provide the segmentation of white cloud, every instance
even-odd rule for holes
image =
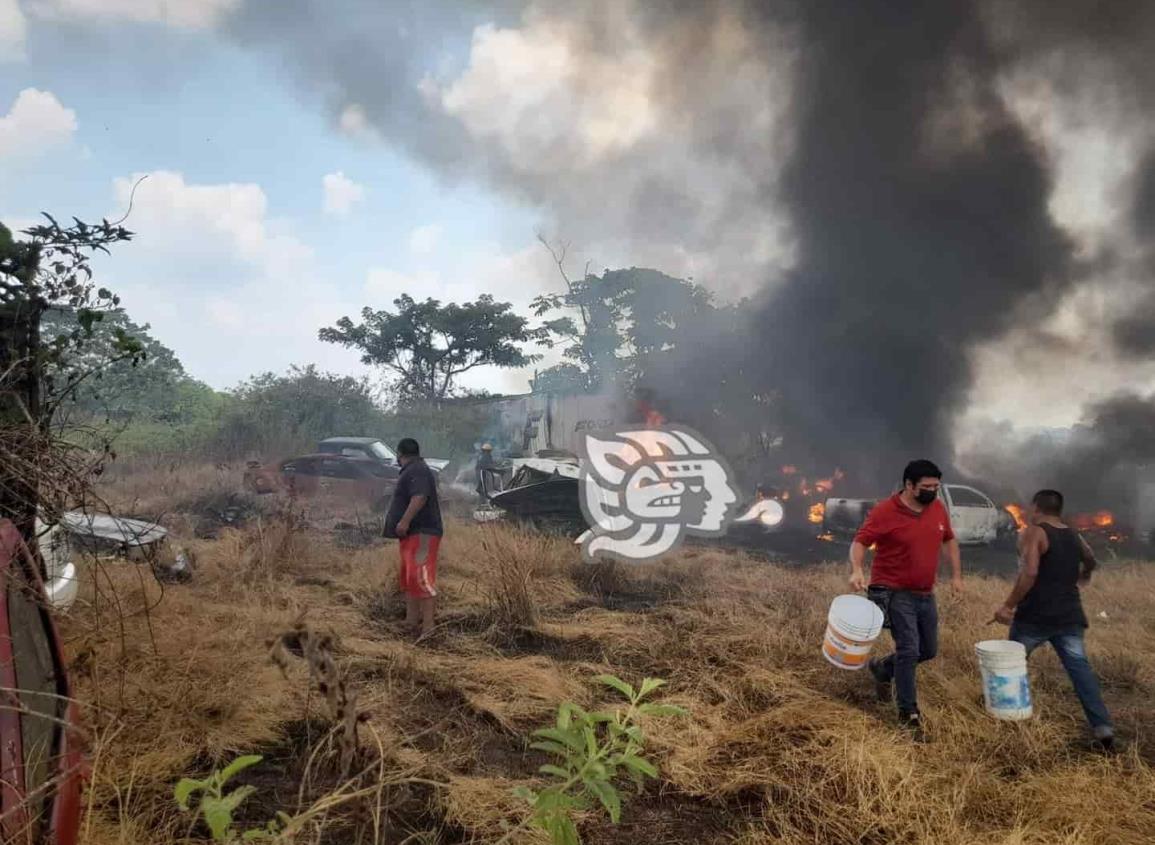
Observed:
[[[76,113],[63,106],[53,93],[28,87],[20,92],[7,115],[0,118],[0,159],[10,156],[30,156],[44,152],[71,139],[77,128]]]
[[[370,122],[364,109],[361,105],[354,103],[346,106],[342,111],[338,120],[339,127],[342,132],[351,137],[366,140],[380,140],[380,135]]]
[[[32,0],[28,5],[29,11],[36,16],[52,20],[125,20],[141,23],[160,23],[178,28],[199,29],[211,28],[228,14],[240,6],[241,0]]]
[[[363,303],[356,293],[350,298],[326,280],[313,252],[285,223],[270,216],[268,199],[261,186],[250,183],[193,184],[178,173],[158,170],[138,185],[127,225],[136,235],[132,242],[115,248],[112,256],[101,260],[98,269],[102,283],[117,291],[136,321],[152,323],[155,336],[173,348],[191,374],[217,387],[227,387],[263,370],[284,371],[290,364],[308,362],[339,372],[364,372],[354,353],[317,340],[317,330],[347,314],[355,314]],[[108,216],[120,217],[141,174],[114,181],[116,206]]]
[[[437,224],[429,224],[415,228],[410,234],[409,241],[410,250],[417,255],[427,255],[433,252],[441,239],[442,227]]]
[[[322,182],[324,196],[323,203],[323,209],[325,213],[343,215],[349,213],[354,205],[364,199],[365,193],[364,187],[345,176],[341,171],[323,176]]]
[[[22,11],[18,0],[0,0],[0,63],[7,61],[19,61],[25,59],[24,46],[27,30],[27,21]]]
[[[789,160],[790,133],[785,131],[793,74],[790,46],[768,55],[765,39],[749,26],[738,4],[702,4],[702,15],[675,16],[655,34],[638,2],[592,0],[576,15],[555,4],[530,3],[517,26],[487,25],[475,28],[467,65],[453,76],[425,78],[418,87],[430,109],[457,122],[477,153],[472,156],[498,183],[548,209],[549,222],[563,239],[585,248],[595,263],[654,266],[673,275],[691,275],[714,290],[737,296],[758,290],[794,262],[790,218],[770,199],[780,164]]]
[[[231,330],[236,330],[242,328],[246,321],[243,307],[232,299],[221,297],[217,297],[206,302],[205,309],[209,317],[217,326]]]
[[[523,28],[502,29],[485,24],[474,31],[469,66],[459,78],[443,87],[428,78],[421,83],[423,94],[449,114],[458,118],[474,136],[497,141],[512,158],[544,170],[555,164],[587,166],[632,147],[657,128],[658,121],[651,91],[656,82],[657,65],[641,38],[628,39],[624,49],[600,55],[597,60],[577,55],[574,36],[565,20],[531,15]],[[630,29],[628,16],[618,22]]]

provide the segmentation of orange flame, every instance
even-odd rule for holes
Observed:
[[[844,475],[841,470],[836,470],[833,476],[822,479],[818,479],[815,483],[815,489],[820,492],[830,492],[837,481],[844,477]]]
[[[828,542],[832,542],[836,539],[832,533],[823,533],[825,534],[819,535],[817,539]]]
[[[1070,523],[1078,530],[1086,530],[1094,528],[1110,528],[1116,523],[1113,515],[1110,511],[1102,510],[1097,512],[1089,514],[1076,514],[1070,519]]]
[[[808,520],[814,524],[820,524],[823,522],[825,509],[824,503],[819,502],[809,507]]]
[[[652,409],[646,410],[645,419],[645,423],[647,427],[660,427],[666,423],[666,418],[659,412]]]
[[[782,474],[787,475],[793,475],[797,473],[797,468],[792,465],[786,465],[781,468]]]
[[[1021,530],[1025,528],[1027,524],[1024,514],[1023,508],[1016,503],[1006,504],[1005,509],[1014,519],[1017,529]]]

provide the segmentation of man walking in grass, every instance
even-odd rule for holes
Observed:
[[[903,490],[873,507],[850,547],[851,587],[856,590],[868,590],[868,597],[882,608],[895,644],[895,652],[885,658],[872,660],[869,664],[880,700],[891,701],[896,691],[899,721],[919,742],[925,739],[917,701],[916,664],[932,659],[937,654],[938,620],[934,589],[941,552],[946,549],[952,568],[952,588],[962,590],[961,556],[947,510],[938,498],[942,473],[935,464],[924,459],[909,463],[903,473]],[[876,549],[869,582],[864,571],[866,552],[873,545]]]
[[[1063,495],[1055,490],[1040,490],[1034,497],[1026,515],[1029,523],[1019,537],[1020,567],[1018,577],[1007,600],[994,614],[996,622],[1011,625],[1009,639],[1022,643],[1029,654],[1045,642],[1050,642],[1068,674],[1098,746],[1106,750],[1112,750],[1114,733],[1110,716],[1102,699],[1099,682],[1087,658],[1084,643],[1084,631],[1089,626],[1081,602],[1080,585],[1088,583],[1097,564],[1093,552],[1080,535],[1062,521]]]
[[[406,626],[416,634],[419,629],[422,637],[433,631],[436,594],[437,558],[443,528],[435,475],[420,456],[419,444],[412,437],[400,440],[396,450],[401,470],[385,521],[385,536],[399,539],[400,555],[399,587],[406,597]]]

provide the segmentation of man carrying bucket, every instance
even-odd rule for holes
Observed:
[[[896,695],[900,723],[920,742],[924,737],[917,701],[916,664],[933,658],[937,652],[938,626],[937,608],[933,592],[941,553],[945,545],[952,566],[952,588],[962,590],[961,557],[947,511],[938,497],[942,474],[936,465],[927,460],[915,460],[904,469],[902,491],[874,506],[850,547],[851,588],[864,591],[882,609],[895,644],[895,653],[868,663],[880,700],[889,701]],[[866,553],[869,546],[876,546],[869,583],[863,569]]]
[[[1097,745],[1106,750],[1112,749],[1114,732],[1109,714],[1103,702],[1098,680],[1086,657],[1083,632],[1088,626],[1079,591],[1079,584],[1087,582],[1097,564],[1093,552],[1081,536],[1062,521],[1063,495],[1056,490],[1043,490],[1036,493],[1026,515],[1029,523],[1019,537],[1019,547],[1021,563],[1018,578],[1005,604],[996,611],[994,621],[1011,625],[1009,639],[1022,644],[1029,654],[1044,642],[1051,642],[1069,676],[1091,728]]]

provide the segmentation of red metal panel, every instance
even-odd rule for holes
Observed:
[[[77,845],[81,815],[81,785],[87,771],[79,728],[79,707],[72,701],[65,715],[66,727],[58,733],[58,746],[55,750],[56,768],[53,774],[55,785],[49,817],[48,845]],[[0,709],[0,828],[6,841],[19,841],[14,838],[24,831],[28,822],[24,797],[26,791],[20,715],[15,706],[5,703]],[[43,599],[44,590],[39,571],[14,525],[8,520],[0,520],[0,686],[18,690],[7,600],[12,566],[23,566],[26,577],[35,587]],[[49,642],[55,666],[56,695],[68,700],[71,695],[58,633],[46,605],[41,604],[40,618]]]
[[[26,828],[27,822],[24,802],[25,788],[19,701],[2,701],[0,705],[0,828],[6,841],[15,841],[18,834]],[[11,583],[11,569],[23,547],[19,533],[10,521],[5,520],[0,523],[0,685],[9,690],[18,690],[13,652],[7,596]]]

